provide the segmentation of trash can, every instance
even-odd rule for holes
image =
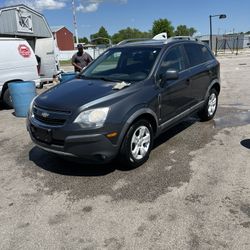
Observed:
[[[32,100],[36,95],[36,87],[34,82],[32,81],[25,81],[23,82],[12,82],[8,84],[10,94],[15,112],[15,116],[20,117],[26,117],[29,109],[30,104]]]
[[[61,74],[61,78],[60,83],[66,82],[75,78],[76,74],[75,72],[66,72],[68,73],[63,73]]]

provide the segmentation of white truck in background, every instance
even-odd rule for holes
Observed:
[[[54,76],[59,72],[58,63],[56,56],[56,45],[53,34],[50,28],[44,15],[27,6],[22,4],[0,7],[0,37],[5,38],[18,38],[26,40],[33,51],[36,57],[38,62],[38,66],[39,74],[41,79],[41,83],[52,81]],[[5,59],[0,55],[0,60],[2,64]],[[10,52],[10,54],[16,52]]]
[[[39,57],[38,60],[40,59],[39,66],[39,74],[41,79],[41,83],[53,81],[54,76],[59,72],[59,62],[56,55],[56,50],[55,46],[56,46],[53,36],[50,38],[37,38],[35,42],[35,46],[34,51],[35,55]]]
[[[0,99],[2,99],[4,103],[7,107],[12,107],[12,104],[10,96],[8,87],[8,83],[16,81],[34,81],[38,88],[41,84],[41,79],[38,73],[38,65],[36,57],[31,47],[27,41],[23,39],[17,38],[0,38]]]

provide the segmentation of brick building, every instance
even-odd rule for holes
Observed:
[[[64,26],[52,26],[54,27],[50,27],[55,39],[57,43],[57,45],[60,51],[74,50],[73,33],[70,31]]]

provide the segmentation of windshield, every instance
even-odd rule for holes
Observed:
[[[120,81],[132,82],[139,81],[146,79],[151,71],[152,68],[159,53],[160,48],[150,47],[128,47],[124,48],[113,48],[107,51],[89,66],[82,74],[82,76],[89,78],[101,79],[106,80],[115,81],[119,80]]]

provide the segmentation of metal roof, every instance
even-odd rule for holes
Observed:
[[[47,38],[52,37],[52,33],[49,27],[45,17],[40,13],[23,4],[19,4],[21,5],[17,5],[2,7],[0,9],[0,36],[19,37],[34,37]]]
[[[65,26],[61,26],[63,25],[59,26],[51,26],[50,28],[53,33],[57,32],[63,28],[65,28]]]
[[[0,7],[0,13],[1,15],[1,11],[5,11],[7,10],[19,8],[23,8],[27,9],[32,12],[43,17],[45,16],[39,12],[38,12],[35,10],[31,8],[24,4],[19,4],[17,5],[12,5],[8,6]]]

